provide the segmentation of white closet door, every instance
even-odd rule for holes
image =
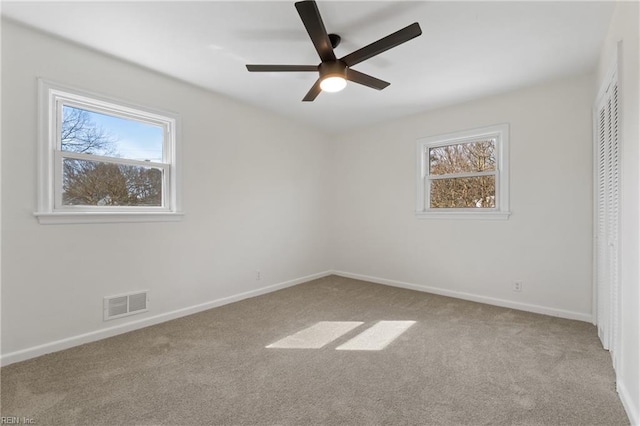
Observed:
[[[620,148],[618,126],[618,88],[616,74],[614,73],[596,103],[596,127],[595,150],[596,156],[595,251],[597,312],[596,317],[598,333],[604,347],[612,352],[615,365],[619,323],[619,234],[620,210],[619,206],[620,182]]]
[[[610,290],[609,286],[610,282],[608,262],[609,256],[609,248],[607,238],[607,164],[608,149],[606,108],[598,104],[597,143],[597,165],[596,218],[596,286],[597,308],[596,314],[598,334],[605,349],[609,349],[609,343],[610,325],[609,320]]]
[[[614,367],[616,363],[616,351],[618,347],[619,314],[620,296],[619,248],[620,240],[619,236],[620,212],[620,151],[618,133],[618,89],[617,82],[612,83],[610,99],[608,101],[608,110],[610,137],[610,154],[608,158],[608,163],[607,216],[609,251],[610,297],[610,336],[609,349],[614,355]]]

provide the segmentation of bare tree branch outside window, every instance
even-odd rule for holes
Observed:
[[[443,176],[456,174],[495,171],[496,167],[496,142],[494,138],[486,141],[479,141],[441,146],[429,149],[429,174],[433,176]],[[484,176],[458,177],[432,179],[430,189],[430,208],[495,208],[495,175],[486,175]]]
[[[87,160],[63,158],[63,205],[118,206],[162,206],[162,171],[156,168]],[[62,151],[116,158],[120,157],[117,148],[117,138],[94,122],[88,112],[81,109],[64,106],[61,127],[61,137]]]
[[[82,109],[64,106],[63,110],[61,128],[61,147],[63,151],[99,155],[111,156],[118,157],[116,145],[118,139],[92,121],[88,112]]]

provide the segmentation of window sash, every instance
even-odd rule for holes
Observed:
[[[439,147],[457,145],[464,143],[471,143],[489,139],[485,137],[482,138],[475,137],[468,138],[463,141],[457,140],[425,146],[423,157],[424,183],[425,192],[424,200],[423,211],[448,212],[500,211],[500,168],[501,166],[499,156],[497,161],[495,170],[478,172],[453,173],[440,175],[430,174],[429,161],[429,150],[434,147]],[[481,176],[495,176],[495,207],[489,208],[470,207],[464,208],[453,208],[431,207],[431,180],[451,179],[471,177],[479,177]],[[496,142],[496,150],[500,150],[500,135],[495,135],[492,137]]]
[[[424,181],[424,204],[423,211],[428,212],[471,212],[482,211],[486,212],[501,211],[500,196],[500,179],[498,173],[494,172],[484,172],[481,174],[477,174],[466,176],[450,175],[444,178],[439,177],[435,178],[429,176],[425,176]],[[431,180],[449,179],[453,179],[461,177],[470,177],[487,176],[494,175],[495,177],[495,191],[494,195],[495,199],[495,207],[452,208],[435,208],[431,207]]]
[[[88,154],[62,151],[56,150],[55,155],[54,182],[55,205],[53,210],[60,211],[77,211],[86,210],[107,212],[112,211],[160,211],[165,212],[170,211],[168,200],[171,195],[169,182],[171,182],[171,165],[163,163],[124,159]],[[156,168],[162,170],[162,202],[161,206],[102,206],[80,205],[64,205],[62,200],[63,194],[63,163],[64,159],[73,159],[122,165],[140,166],[147,168]]]
[[[426,173],[430,175],[438,175],[431,172],[431,151],[441,148],[468,145],[472,145],[491,141],[496,152],[498,148],[498,135],[491,135],[493,136],[480,138],[476,137],[468,138],[463,140],[461,139],[450,141],[435,143],[426,145],[424,150],[427,157],[426,169]],[[493,170],[487,169],[483,171],[496,171],[499,166],[499,158],[494,158]],[[460,172],[463,173],[482,173],[479,171],[471,171],[469,172]]]
[[[72,98],[66,94],[57,94],[55,97],[55,109],[56,117],[54,130],[55,132],[55,145],[54,149],[62,151],[61,128],[63,116],[63,107],[66,106],[115,117],[160,127],[163,129],[162,153],[162,163],[170,163],[172,159],[171,145],[172,143],[172,122],[167,121],[167,119],[160,119],[154,114],[147,113],[143,111],[131,112],[129,108],[115,109],[114,106],[106,106],[105,103],[88,99],[84,101]]]

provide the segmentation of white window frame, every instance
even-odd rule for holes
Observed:
[[[175,114],[146,108],[42,79],[38,79],[39,103],[38,198],[38,209],[34,214],[41,224],[137,222],[175,221],[181,219],[179,154],[177,141],[179,121],[179,116]],[[63,158],[77,159],[156,168],[163,170],[163,193],[161,206],[68,206],[62,204],[62,168]],[[133,160],[65,151],[61,150],[60,129],[62,110],[64,105],[163,127],[164,133],[163,158],[161,162],[153,162]]]
[[[446,219],[477,219],[506,220],[511,213],[509,207],[509,124],[499,124],[476,129],[422,138],[417,141],[417,178],[416,217],[421,218]],[[470,177],[488,175],[496,175],[496,181],[495,208],[430,208],[430,183],[434,178],[429,175],[429,149],[437,147],[467,143],[484,140],[495,137],[496,143],[496,170],[484,172],[452,174],[446,176],[447,178]]]

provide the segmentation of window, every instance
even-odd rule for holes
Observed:
[[[178,191],[178,175],[176,137],[177,116],[162,112],[156,112],[80,91],[46,81],[39,80],[40,100],[39,203],[36,214],[40,223],[127,222],[176,220],[180,218]]]
[[[507,219],[509,215],[508,184],[508,125],[504,124],[468,131],[419,139],[417,143],[418,170],[417,177],[417,205],[416,214],[420,217],[447,218],[472,218]]]

